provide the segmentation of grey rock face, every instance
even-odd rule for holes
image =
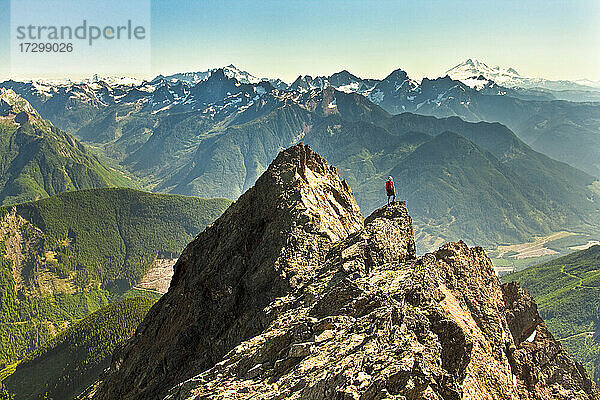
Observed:
[[[275,310],[264,310],[277,298],[283,296],[313,276],[333,244],[362,229],[363,218],[348,185],[339,179],[335,169],[307,146],[299,144],[281,153],[253,187],[226,211],[222,217],[204,231],[185,249],[175,267],[175,273],[168,293],[153,307],[133,338],[114,357],[113,367],[96,394],[97,398],[116,399],[137,399],[160,398],[170,387],[200,371],[210,368],[228,351],[242,341],[261,333],[278,314]]]
[[[574,362],[559,342],[554,339],[537,312],[537,306],[532,297],[515,283],[509,283],[502,286],[507,310],[507,319],[516,347],[509,352],[509,360],[518,379],[520,397],[524,399],[581,399],[598,398],[598,388],[591,380],[581,363]]]

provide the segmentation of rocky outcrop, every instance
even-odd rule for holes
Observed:
[[[598,393],[596,384],[592,382],[582,364],[578,362],[574,362],[559,342],[555,340],[537,312],[537,306],[531,296],[514,282],[502,285],[507,311],[507,319],[516,347],[509,350],[509,358],[513,367],[513,372],[517,377],[520,399],[579,399],[598,398]]]
[[[363,219],[348,185],[339,179],[335,168],[329,166],[323,158],[303,145],[298,145],[280,154],[258,181],[212,225],[187,246],[177,263],[169,291],[151,310],[131,341],[115,355],[113,365],[96,398],[109,399],[145,399],[160,398],[173,385],[213,366],[233,347],[263,331],[277,315],[274,308],[266,309],[272,302],[313,277],[333,244],[362,229]]]
[[[598,389],[545,328],[530,297],[514,286],[502,286],[494,273],[491,263],[481,248],[469,248],[462,242],[446,244],[435,252],[416,257],[411,220],[403,201],[381,208],[363,221],[348,186],[339,180],[334,169],[305,145],[297,145],[281,153],[253,188],[240,198],[226,213],[187,247],[177,264],[170,290],[153,308],[128,344],[114,355],[112,367],[88,396],[100,399],[226,399],[600,399]]]
[[[4,243],[4,257],[11,261],[12,267],[12,275],[15,291],[22,291],[29,294],[40,293],[46,292],[38,280],[31,278],[31,266],[36,265],[39,267],[46,265],[40,265],[40,260],[44,260],[43,255],[43,251],[44,235],[42,231],[18,214],[15,207],[11,207],[10,210],[5,209],[5,214],[0,219],[0,243]]]

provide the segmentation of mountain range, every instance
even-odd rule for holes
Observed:
[[[573,102],[545,99],[520,93],[510,93],[508,89],[499,88],[493,83],[479,89],[474,89],[463,83],[447,77],[434,80],[424,79],[419,86],[415,87],[404,73],[397,72],[390,75],[391,88],[378,91],[377,85],[370,95],[372,101],[393,114],[409,112],[439,117],[458,116],[467,121],[499,122],[510,128],[517,136],[534,149],[560,161],[563,161],[595,176],[600,176],[600,164],[597,155],[600,151],[600,102]]]
[[[340,91],[360,93],[392,114],[407,112],[443,117],[455,115],[469,121],[499,122],[509,127],[524,141],[535,149],[560,161],[566,162],[595,176],[600,176],[600,168],[596,156],[600,149],[598,134],[600,113],[598,104],[600,93],[595,87],[587,86],[582,90],[549,90],[533,85],[516,86],[517,80],[506,87],[492,81],[503,69],[489,67],[476,60],[468,60],[449,71],[450,76],[418,82],[412,79],[403,70],[396,70],[382,80],[360,78],[345,70],[335,74],[320,77],[300,76],[290,86],[279,84],[275,80],[259,79],[232,66],[203,72],[176,74],[167,77],[159,76],[152,81],[136,86],[119,84],[113,85],[103,81],[93,82],[50,84],[42,82],[3,82],[0,87],[10,88],[29,101],[35,109],[57,126],[73,134],[84,128],[79,137],[87,137],[90,130],[105,130],[107,135],[114,135],[115,126],[110,120],[119,117],[104,112],[120,105],[123,115],[142,110],[154,113],[196,110],[206,115],[229,115],[247,107],[252,107],[265,94],[276,88],[279,93],[289,93],[288,100],[308,91],[322,89],[331,86]],[[238,83],[206,98],[203,93],[211,89],[204,87],[213,73]]]
[[[117,170],[124,171],[142,187],[152,191],[234,199],[251,187],[278,151],[301,140],[309,144],[337,165],[341,174],[354,186],[360,207],[368,211],[377,208],[382,201],[381,184],[391,173],[398,181],[399,194],[413,207],[419,244],[430,250],[443,241],[460,237],[486,245],[527,239],[532,235],[567,229],[590,233],[595,230],[598,214],[597,151],[599,135],[593,131],[599,104],[543,100],[524,100],[505,93],[495,83],[477,90],[449,77],[415,83],[400,69],[361,94],[353,75],[343,71],[328,77],[324,88],[277,89],[268,82],[242,83],[222,70],[215,70],[205,79],[193,84],[180,80],[164,78],[138,86],[112,86],[101,82],[40,90],[34,83],[5,82],[1,84],[19,92],[55,124],[63,125]],[[518,132],[536,135],[533,143],[551,143],[576,165],[585,166],[586,173],[538,153],[519,138]],[[495,115],[503,116],[515,126],[542,126],[536,132],[523,128],[514,132],[498,123],[474,122],[484,118],[496,121]],[[429,117],[406,112],[396,115],[401,109],[433,116]],[[357,90],[339,91],[331,82],[343,89],[356,86]],[[553,136],[569,135],[569,139],[561,142]],[[551,124],[538,122],[546,117],[552,120]],[[487,224],[473,224],[484,219]]]
[[[0,229],[0,399],[12,392],[24,398],[68,398],[85,391],[84,398],[229,398],[291,397],[322,398],[498,398],[545,399],[543,392],[558,398],[600,398],[600,393],[582,365],[572,360],[553,333],[598,381],[598,348],[591,333],[597,323],[594,296],[598,246],[508,277],[519,280],[541,307],[515,283],[500,284],[482,248],[470,248],[458,238],[488,248],[562,230],[600,236],[599,103],[592,101],[600,92],[594,86],[523,78],[513,69],[492,68],[470,59],[441,78],[415,81],[400,69],[381,80],[360,78],[345,70],[328,76],[301,76],[291,83],[256,77],[231,65],[206,71],[157,77],[151,81],[96,78],[80,82],[4,82],[0,84]],[[399,202],[386,207],[382,186],[388,175],[394,176]],[[176,262],[180,249],[193,239]]]

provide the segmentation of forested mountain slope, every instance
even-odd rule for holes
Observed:
[[[68,324],[85,316],[118,298],[140,281],[156,258],[176,258],[185,244],[221,214],[231,202],[223,199],[208,200],[179,196],[154,194],[125,189],[94,189],[65,193],[35,202],[0,208],[0,300],[2,304],[0,311],[0,360],[10,363],[17,361],[59,332]]]
[[[14,204],[26,201],[39,199],[66,191],[79,189],[124,186],[135,186],[134,182],[116,170],[106,167],[80,143],[73,137],[42,119],[36,111],[25,101],[10,90],[0,89],[0,101],[3,105],[0,112],[0,204]]]

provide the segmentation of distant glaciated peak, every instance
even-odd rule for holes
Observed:
[[[498,66],[492,67],[479,60],[470,58],[463,62],[446,71],[445,74],[450,76],[452,79],[459,80],[474,88],[480,89],[474,78],[481,75],[499,85],[511,88],[541,88],[551,90],[598,90],[599,87],[595,87],[592,81],[585,81],[551,80],[539,77],[529,77],[520,75],[514,67],[502,67]]]
[[[514,68],[508,68],[507,72],[508,70],[508,72],[516,75],[520,75],[519,74]]]

